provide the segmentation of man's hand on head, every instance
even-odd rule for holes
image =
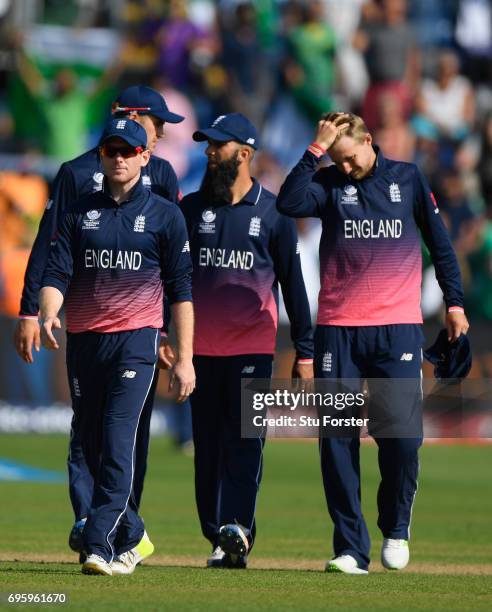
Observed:
[[[334,119],[330,120],[325,117],[318,122],[317,130],[315,134],[314,143],[326,151],[333,145],[338,136],[342,134],[349,126],[347,119],[350,117],[344,113],[339,113]]]

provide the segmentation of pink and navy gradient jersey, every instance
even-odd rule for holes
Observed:
[[[319,297],[318,325],[361,326],[422,323],[421,305],[421,233],[430,253],[447,307],[463,305],[463,293],[458,263],[447,231],[440,216],[436,201],[423,175],[415,164],[386,160],[376,146],[377,160],[372,174],[361,180],[353,180],[332,166],[316,171],[319,158],[308,150],[288,176],[279,193],[276,206],[280,212],[291,217],[320,217],[323,229],[319,247],[321,286]]]
[[[132,191],[128,200],[119,205],[104,190],[84,197],[73,205],[72,211],[66,214],[59,228],[58,235],[50,253],[43,279],[43,286],[57,287],[65,296],[67,331],[74,333],[89,331],[107,333],[138,329],[146,327],[161,328],[163,320],[163,286],[170,303],[191,300],[191,262],[187,232],[183,215],[176,205],[152,193],[139,182]]]
[[[213,206],[204,200],[201,191],[186,196],[180,204],[188,226],[193,264],[193,297],[195,312],[195,329],[194,354],[206,356],[230,356],[248,354],[274,354],[278,317],[278,286],[280,282],[291,324],[291,334],[298,357],[311,358],[313,354],[312,333],[309,306],[303,280],[297,243],[297,234],[294,221],[278,214],[275,205],[275,197],[254,180],[252,188],[237,205]]]
[[[73,203],[83,197],[92,193],[101,191],[103,187],[103,171],[98,146],[78,157],[62,164],[53,182],[48,200],[31,253],[25,275],[20,312],[20,316],[37,317],[39,308],[38,301],[38,296],[44,272],[50,249],[50,245],[58,225]],[[144,187],[172,202],[178,202],[179,192],[177,177],[169,162],[152,155],[148,165],[142,169],[141,181]]]

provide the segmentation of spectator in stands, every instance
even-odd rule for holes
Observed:
[[[481,136],[481,147],[479,160],[477,168],[483,198],[487,207],[492,208],[492,112],[489,112],[484,121]]]
[[[318,121],[321,115],[333,109],[333,90],[335,77],[334,70],[335,51],[336,47],[335,34],[331,27],[324,22],[323,3],[319,0],[309,0],[304,9],[303,22],[292,30],[288,38],[289,52],[289,58],[286,69],[286,79],[291,91],[298,106],[310,121]]]
[[[41,73],[23,49],[21,37],[17,39],[18,60],[18,75],[22,80],[33,100],[33,110],[38,113],[41,123],[39,144],[43,153],[59,160],[74,158],[85,150],[89,126],[89,109],[98,95],[116,79],[122,66],[116,65],[110,66],[88,91],[84,89],[73,71],[67,68],[60,68],[56,73],[52,82],[45,79]]]
[[[462,141],[466,137],[473,126],[475,115],[475,102],[473,90],[468,79],[459,73],[459,59],[454,51],[447,49],[439,52],[437,74],[436,79],[427,79],[423,81],[416,105],[417,116],[414,121],[416,129],[424,122],[430,123],[437,131],[439,138],[456,142]]]
[[[379,121],[380,127],[375,134],[375,140],[387,158],[410,162],[414,162],[416,140],[415,135],[408,122],[404,119],[401,108],[395,96],[391,92],[387,92],[380,97],[379,102]]]
[[[382,0],[382,12],[380,18],[369,21],[363,21],[359,30],[354,38],[354,45],[365,54],[366,63],[371,83],[366,95],[363,106],[363,114],[368,130],[375,130],[379,124],[379,100],[382,95],[388,92],[392,92],[400,106],[402,114],[406,119],[410,112],[413,92],[419,77],[420,63],[414,31],[406,16],[406,0]]]

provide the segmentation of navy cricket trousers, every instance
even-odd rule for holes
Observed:
[[[136,330],[104,334],[92,332],[68,334],[67,349],[67,360],[70,385],[72,389],[74,416],[77,423],[76,431],[85,463],[94,483],[88,518],[84,531],[84,547],[88,554],[98,554],[110,563],[114,556],[133,548],[141,540],[144,530],[143,522],[139,516],[133,489],[135,473],[136,444],[142,412],[153,387],[160,331],[150,327]]]
[[[76,521],[87,517],[90,509],[94,487],[94,479],[86,463],[81,441],[82,425],[84,414],[79,411],[74,411],[71,424],[68,461],[67,459],[69,482],[69,494]],[[150,422],[160,370],[156,368],[152,385],[141,415],[138,429],[135,456],[134,497],[137,508],[140,507],[147,465],[147,460],[150,437]],[[73,383],[70,386],[73,406],[78,402]],[[70,373],[70,364],[67,365],[70,382],[76,377]]]
[[[315,333],[315,378],[360,379],[359,391],[362,385],[362,379],[367,379],[371,392],[371,379],[415,379],[414,394],[399,394],[397,381],[393,388],[389,385],[383,398],[388,412],[395,410],[421,415],[422,394],[420,385],[423,335],[419,324],[391,325],[359,327],[318,326]],[[362,569],[367,569],[370,559],[370,539],[361,508],[360,469],[360,441],[358,437],[320,437],[321,466],[325,493],[329,512],[334,524],[333,544],[335,556],[349,554],[355,558]],[[420,435],[416,437],[375,437],[378,447],[378,460],[381,478],[377,496],[378,510],[378,526],[385,538],[409,539],[409,529],[413,502],[417,488],[418,464],[418,450],[422,443]]]
[[[251,548],[254,542],[256,531],[255,515],[256,501],[262,475],[264,438],[247,439],[241,437],[241,378],[271,378],[273,355],[240,355],[227,357],[195,356],[196,388],[191,397],[193,434],[195,450],[195,489],[197,508],[203,534],[215,549],[219,530],[222,525],[236,522],[244,528]]]

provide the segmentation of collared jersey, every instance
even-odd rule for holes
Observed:
[[[61,222],[55,244],[51,249],[43,279],[43,286],[57,287],[65,296],[66,323],[68,331],[75,333],[90,331],[105,333],[124,331],[146,327],[161,328],[163,316],[163,284],[170,303],[191,300],[191,263],[186,225],[182,213],[176,205],[154,194],[139,182],[126,201],[119,205],[104,191],[93,193],[79,200]]]
[[[194,354],[209,356],[229,356],[245,354],[274,354],[278,318],[278,286],[280,282],[291,324],[291,334],[299,357],[312,357],[312,335],[309,306],[302,276],[295,223],[277,213],[275,206],[275,196],[254,181],[251,189],[238,204],[213,207],[203,199],[203,194],[199,191],[185,197],[180,204],[188,226],[193,267],[193,296],[195,311],[195,331]]]
[[[103,182],[103,170],[97,146],[77,158],[62,164],[54,180],[49,199],[39,227],[38,233],[32,249],[25,275],[23,292],[21,302],[20,314],[37,316],[39,308],[38,295],[50,248],[50,243],[56,231],[57,226],[70,205],[82,197],[102,190]],[[170,164],[165,160],[151,156],[149,163],[142,171],[142,182],[143,186],[166,199],[174,202],[178,201],[178,184],[176,176]]]
[[[319,160],[309,149],[288,176],[279,193],[276,206],[281,213],[294,217],[320,217],[323,229],[319,247],[321,287],[319,297],[318,325],[361,326],[412,323],[421,323],[421,245],[419,229],[430,252],[447,306],[463,306],[463,295],[459,267],[446,229],[440,216],[436,201],[423,175],[415,164],[386,160],[376,147],[377,155],[376,167],[371,175],[359,181],[345,175],[332,166],[315,171]]]

